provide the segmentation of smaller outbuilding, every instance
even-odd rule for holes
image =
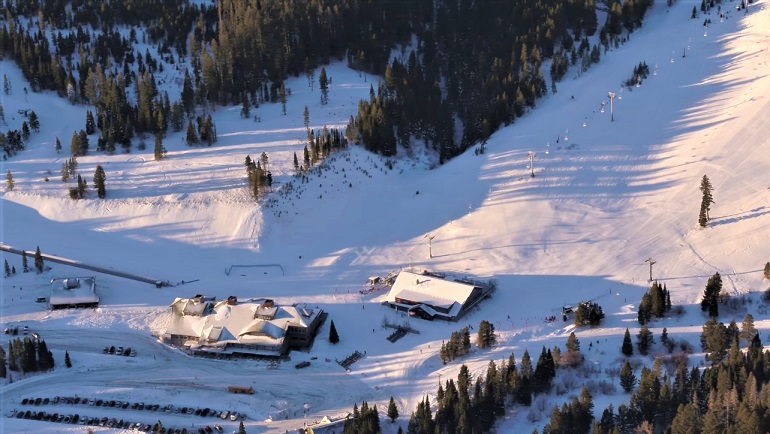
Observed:
[[[88,308],[98,306],[100,300],[96,290],[95,277],[81,277],[71,278],[59,278],[51,280],[51,291],[48,300],[49,309],[82,308]]]
[[[485,298],[491,295],[495,288],[494,282],[481,282],[462,277],[449,277],[442,273],[433,273],[426,271],[419,273],[411,271],[400,271],[386,299],[385,303],[397,310],[408,312],[412,316],[430,320],[437,319],[452,321],[457,321],[469,310]]]

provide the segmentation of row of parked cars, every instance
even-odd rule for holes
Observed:
[[[122,346],[117,347],[113,346],[105,347],[104,346],[103,353],[106,354],[119,355],[135,357],[137,352],[128,347],[124,349]]]
[[[19,410],[13,409],[9,415],[18,419],[24,419],[71,424],[77,424],[87,426],[96,426],[129,430],[143,432],[149,432],[165,434],[193,434],[196,432],[185,428],[181,428],[165,427],[159,422],[153,425],[139,422],[124,421],[123,419],[110,418],[106,417],[100,418],[77,414],[69,415],[54,413],[47,413],[43,411]],[[215,424],[214,428],[207,426],[196,429],[199,434],[203,434],[223,431],[221,426]]]
[[[146,404],[143,402],[137,402],[131,403],[126,401],[99,399],[92,399],[76,397],[60,397],[58,396],[51,399],[47,398],[24,398],[21,402],[22,405],[33,405],[37,406],[41,405],[58,404],[75,404],[122,409],[157,411],[168,413],[185,414],[206,417],[218,417],[224,420],[236,421],[245,419],[245,415],[238,412],[233,412],[226,410],[220,412],[209,408],[175,407],[171,404],[162,407],[157,404]]]
[[[14,326],[8,325],[4,330],[4,334],[17,335],[19,334],[19,328],[18,326]],[[24,326],[22,330],[24,335],[28,334],[29,330],[29,326]]]

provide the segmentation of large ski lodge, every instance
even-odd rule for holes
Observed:
[[[172,311],[168,327],[162,337],[163,341],[189,351],[193,355],[220,357],[280,357],[285,355],[292,349],[306,348],[311,345],[318,329],[326,316],[323,309],[294,306],[279,306],[269,299],[255,299],[239,302],[235,296],[221,301],[199,295],[193,298],[177,298],[171,306]]]

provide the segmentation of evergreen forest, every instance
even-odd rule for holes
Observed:
[[[350,119],[346,138],[384,156],[394,155],[399,147],[408,148],[418,139],[439,153],[441,163],[459,154],[535,107],[538,99],[556,88],[571,66],[579,74],[601,59],[601,54],[625,41],[626,35],[641,26],[651,0],[609,0],[598,5],[592,0],[445,1],[417,0],[406,2],[386,0],[219,0],[215,3],[156,0],[97,1],[93,0],[6,1],[1,8],[6,19],[0,29],[0,54],[16,60],[34,91],[52,90],[76,103],[95,106],[86,128],[100,132],[96,150],[113,153],[119,146],[129,150],[136,134],[160,136],[188,127],[188,145],[213,145],[216,129],[208,120],[214,107],[241,104],[249,110],[267,102],[278,102],[290,94],[282,82],[289,77],[306,76],[311,90],[317,83],[322,105],[328,102],[333,80],[320,67],[341,60],[364,76],[374,75],[382,80],[371,79],[370,98],[359,102],[358,113]],[[167,68],[173,68],[181,79],[178,94],[158,91],[158,79]],[[8,131],[15,145],[10,155],[23,148],[15,131]],[[137,50],[138,43],[151,44],[156,50]],[[191,139],[194,124],[201,139]],[[542,71],[549,58],[550,71]],[[79,155],[89,151],[81,145]]]

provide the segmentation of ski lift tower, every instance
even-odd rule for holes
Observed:
[[[531,177],[535,177],[534,170],[533,162],[534,158],[537,154],[533,151],[529,151],[528,154],[529,161],[529,165],[531,170]]]
[[[653,281],[652,272],[652,267],[656,262],[651,257],[644,261],[649,263],[649,282],[651,282]]]
[[[611,121],[615,122],[614,121],[614,100],[616,96],[616,93],[614,92],[608,92],[608,96],[610,100],[611,112]]]
[[[432,252],[432,239],[435,238],[435,235],[432,235],[428,234],[423,237],[428,239],[429,249],[429,258],[433,259]]]

